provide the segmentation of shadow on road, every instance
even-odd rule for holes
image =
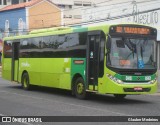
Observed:
[[[152,103],[151,101],[146,101],[148,100],[144,98],[147,97],[147,95],[144,96],[144,95],[127,95],[124,99],[120,100],[116,99],[113,95],[107,94],[109,95],[102,95],[91,93],[89,93],[87,99],[85,100],[81,100],[77,99],[77,100],[82,101],[89,101],[94,103],[94,102],[98,103],[102,103],[105,104],[105,103],[114,105],[119,104],[125,105],[130,104],[137,104],[137,105],[141,104]],[[44,94],[42,93],[46,94],[53,95],[51,94],[58,96],[60,98],[65,98],[63,97],[71,99],[75,98],[74,97],[73,95],[72,97],[71,91],[59,89],[51,88],[44,87],[34,86],[31,91],[30,89],[28,92],[31,93],[32,91],[32,93],[36,92],[37,93]],[[27,92],[25,89],[24,91],[20,85],[16,86],[18,85],[14,86],[7,86],[7,88],[13,89],[17,89],[21,91]],[[142,101],[142,96],[143,96],[143,100]],[[149,94],[148,97],[149,96],[150,96]]]

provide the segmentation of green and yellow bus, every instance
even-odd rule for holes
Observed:
[[[27,90],[31,88],[32,85],[57,88],[69,90],[78,98],[82,99],[85,98],[88,92],[92,92],[102,94],[112,94],[118,98],[123,98],[129,94],[148,94],[155,93],[157,89],[157,78],[156,71],[157,73],[156,60],[156,44],[157,30],[152,27],[134,24],[116,24],[112,25],[101,25],[85,27],[62,27],[42,29],[32,31],[27,35],[15,36],[4,38],[2,73],[2,78],[20,83],[21,83],[23,88]]]

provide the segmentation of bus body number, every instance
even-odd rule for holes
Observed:
[[[146,75],[145,80],[151,80],[151,76],[147,76]]]
[[[132,81],[132,76],[126,76],[126,81]]]

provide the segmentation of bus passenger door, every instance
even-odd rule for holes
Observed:
[[[101,31],[93,31],[88,33],[87,48],[87,58],[86,56],[87,60],[86,73],[87,86],[86,86],[88,90],[89,88],[89,86],[93,86],[93,91],[97,90],[96,89],[95,87],[98,85],[98,81],[99,69],[99,59],[100,47],[100,43]]]
[[[18,77],[19,67],[19,52],[20,42],[13,42],[12,51],[12,64],[11,77],[11,81],[18,81]]]

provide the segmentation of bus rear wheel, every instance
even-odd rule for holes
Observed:
[[[83,78],[80,77],[75,80],[75,84],[74,88],[75,96],[79,99],[85,99],[86,98],[86,94],[84,82]]]
[[[23,89],[28,90],[30,90],[31,86],[29,82],[29,77],[28,73],[24,73],[22,76],[22,85]]]
[[[114,94],[114,97],[119,100],[124,99],[126,96],[126,94]]]

